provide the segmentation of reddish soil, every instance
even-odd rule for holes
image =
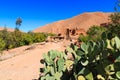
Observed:
[[[5,54],[0,57],[1,59],[5,59],[7,60],[0,61],[0,80],[27,80],[38,79],[39,77],[39,68],[44,66],[41,64],[40,63],[40,59],[42,59],[42,55],[52,49],[55,50],[63,51],[70,43],[69,41],[63,41],[59,42],[51,42],[40,44],[42,43],[34,44],[29,46],[25,46],[18,48],[12,49],[8,51],[4,51],[3,53]],[[8,53],[10,56],[10,54],[13,56],[9,57],[8,58]]]

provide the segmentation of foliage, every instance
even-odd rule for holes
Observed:
[[[87,32],[88,35],[93,36],[100,35],[101,37],[101,34],[107,29],[101,26],[97,26],[93,25],[95,26],[91,26]]]
[[[120,6],[120,0],[117,0],[115,7],[114,6],[115,12],[114,13],[110,15],[110,19],[113,25],[114,24],[120,24],[120,14],[119,10]]]
[[[79,42],[85,42],[85,43],[90,40],[90,36],[89,35],[83,36],[85,35],[80,35],[78,39]]]
[[[90,36],[90,39],[95,40],[93,41],[101,40],[101,34],[106,31],[106,28],[105,28],[101,26],[93,26],[90,28],[89,29],[87,32],[88,36]]]
[[[6,28],[3,29],[5,30],[0,31],[0,35],[1,39],[5,42],[5,45],[3,49],[7,49],[10,48],[11,45],[13,41],[12,42],[12,37],[9,32],[8,33]]]
[[[111,22],[112,23],[108,25],[108,28],[109,38],[111,38],[115,36],[118,36],[120,39],[120,12],[116,12],[118,13],[115,13],[110,16]]]
[[[82,35],[79,36],[78,40],[82,42],[86,42],[90,40],[96,41],[101,40],[101,34],[107,30],[107,29],[101,26],[97,26],[93,25],[95,26],[91,26],[87,32],[87,35],[86,36]]]
[[[118,10],[120,6],[120,0],[118,0],[116,4],[115,11],[114,13],[110,15],[110,18],[111,22],[108,26],[108,33],[109,35],[108,36],[110,39],[114,37],[114,36],[118,36],[120,39],[120,12]]]
[[[34,33],[34,42],[42,42],[46,40],[47,36],[46,34],[42,33]]]
[[[17,17],[16,23],[16,28],[19,28],[17,26],[21,26],[22,20],[23,19],[19,17],[18,19]]]
[[[1,37],[0,40],[0,51],[4,49],[5,45],[5,43],[3,39]]]
[[[23,36],[23,41],[22,41],[24,45],[29,45],[33,43],[34,42],[34,38],[32,34],[28,33],[24,33]]]
[[[50,34],[49,32],[49,34],[45,33],[36,33],[30,32],[26,33],[22,32],[18,29],[14,29],[16,30],[13,32],[8,32],[6,28],[5,29],[0,31],[0,43],[1,41],[0,46],[0,52],[2,50],[9,49],[21,46],[25,45],[29,45],[33,43],[42,42],[46,40],[47,36],[54,36],[54,34]]]
[[[120,24],[120,12],[115,12],[115,13],[110,15],[111,22],[114,24]]]
[[[108,33],[109,38],[111,38],[115,36],[118,36],[120,39],[120,24],[109,24]]]
[[[56,34],[50,33],[48,33],[47,36],[56,36]]]
[[[11,33],[13,37],[14,43],[15,48],[16,47],[23,46],[24,45],[23,40],[23,33],[20,31],[15,29],[15,31]]]
[[[106,33],[103,33],[102,36],[102,40],[94,42],[95,41],[89,41],[86,43],[82,43],[80,48],[72,44],[71,45],[71,46],[67,48],[65,52],[51,51],[47,53],[49,54],[44,54],[43,58],[40,62],[44,64],[44,67],[41,72],[44,74],[40,77],[40,80],[116,80],[120,79],[120,67],[119,69],[120,61],[120,39],[117,37],[115,37],[110,40],[107,37]],[[67,54],[72,54],[72,58],[74,59],[69,59]]]

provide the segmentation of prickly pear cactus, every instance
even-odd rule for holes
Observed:
[[[43,74],[40,78],[40,80],[61,80],[63,75],[65,71],[70,69],[70,67],[73,63],[73,61],[69,60],[67,60],[67,56],[64,52],[54,51],[56,50],[52,50],[47,53],[49,54],[44,54],[43,57],[44,59],[41,60],[41,63],[44,64],[44,68],[41,69],[41,73],[43,73]]]
[[[43,74],[40,78],[40,80],[119,80],[120,78],[120,67],[119,69],[120,63],[120,39],[117,37],[115,37],[112,39],[111,40],[107,39],[106,33],[103,33],[102,36],[103,39],[100,41],[95,42],[91,41],[86,42],[81,44],[80,48],[72,44],[68,47],[66,48],[65,52],[54,51],[52,50],[47,53],[49,54],[44,54],[43,58],[45,58],[40,62],[44,64],[44,68],[42,70],[41,68],[41,73],[43,73]],[[72,54],[72,58],[74,59],[69,59],[68,56],[68,54]]]

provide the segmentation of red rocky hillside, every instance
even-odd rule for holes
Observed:
[[[102,25],[109,22],[109,17],[111,13],[96,12],[92,12],[88,13],[84,13],[79,15],[72,18],[71,18],[64,20],[59,21],[49,24],[46,25],[38,28],[32,31],[35,32],[44,32],[51,33],[60,34],[64,35],[66,31],[67,27],[69,29],[77,29],[79,31],[86,32],[91,26],[96,25]]]

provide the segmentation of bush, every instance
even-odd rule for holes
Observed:
[[[90,28],[89,29],[87,32],[87,35],[86,36],[82,35],[79,36],[78,41],[85,42],[85,43],[89,41],[89,40],[96,41],[101,40],[101,34],[106,31],[107,31],[107,29],[103,27],[99,26],[93,26]]]
[[[4,49],[6,44],[5,45],[5,41],[1,38],[0,39],[0,51]]]
[[[34,39],[32,35],[30,34],[24,33],[23,37],[23,41],[21,41],[25,44],[23,45],[28,45],[32,44]]]
[[[120,24],[120,12],[115,12],[115,13],[110,15],[110,19],[113,25],[114,24]]]
[[[47,36],[45,33],[35,33],[34,36],[34,40],[35,44],[37,42],[42,42],[46,40]]]
[[[56,36],[56,34],[50,33],[48,33],[47,36]]]
[[[108,36],[111,37],[111,38],[115,36],[118,36],[120,39],[120,24],[115,24],[117,25],[110,24],[109,26],[108,33],[112,35]]]
[[[120,39],[120,12],[116,12],[113,14],[111,14],[110,18],[111,22],[108,26],[108,33],[109,33],[108,37],[111,38],[115,36],[118,36]]]
[[[90,40],[90,36],[89,35],[83,36],[85,35],[80,35],[78,39],[79,42],[85,42],[85,43]]]
[[[26,33],[22,32],[18,29],[14,29],[16,30],[13,32],[8,32],[6,28],[4,30],[0,31],[0,39],[1,43],[0,46],[0,50],[11,49],[11,48],[15,48],[20,46],[29,45],[33,43],[42,42],[46,40],[47,36],[54,36],[54,34],[50,34],[49,32],[49,34],[45,33],[36,33],[30,32]]]
[[[87,32],[87,33],[91,40],[95,41],[100,40],[101,40],[101,34],[107,30],[107,29],[101,26],[93,26],[90,28],[89,29]]]

